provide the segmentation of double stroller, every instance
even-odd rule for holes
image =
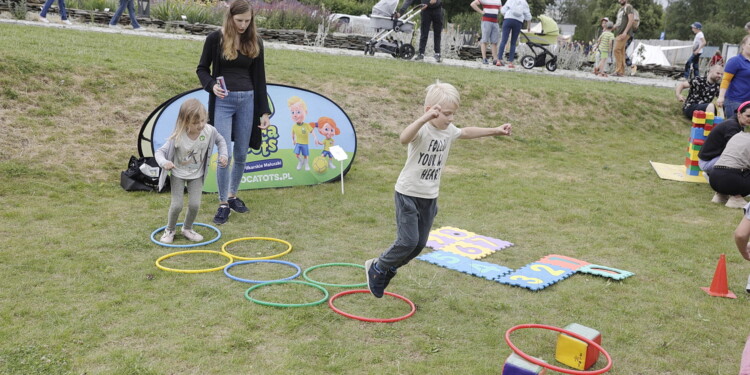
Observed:
[[[394,38],[394,33],[409,33],[410,38],[413,34],[415,23],[410,21],[422,11],[422,7],[418,6],[413,8],[400,17],[396,17],[396,9],[399,0],[382,0],[373,7],[372,13],[370,16],[371,28],[376,30],[376,34],[365,44],[364,54],[374,55],[376,51],[388,53],[394,57],[409,60],[415,55],[415,49],[413,45],[409,43],[405,43]]]
[[[548,71],[552,72],[557,69],[557,56],[549,50],[550,46],[557,44],[557,39],[560,34],[559,28],[556,22],[551,18],[544,15],[539,16],[540,23],[533,28],[530,34],[522,32],[519,39],[521,43],[525,43],[529,48],[532,54],[524,55],[521,59],[521,65],[528,70],[537,67],[545,66]]]

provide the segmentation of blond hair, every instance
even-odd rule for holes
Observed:
[[[173,132],[168,139],[175,139],[184,133],[187,133],[193,126],[205,124],[207,120],[207,112],[205,107],[198,99],[192,98],[185,101],[180,107],[174,131]]]
[[[453,85],[436,80],[434,84],[429,85],[426,89],[426,94],[424,102],[425,107],[437,105],[453,104],[458,108],[460,104],[460,95],[457,89]]]
[[[255,21],[255,13],[252,8],[251,3],[247,0],[233,0],[225,14],[223,25],[223,32],[222,51],[223,57],[227,60],[233,60],[237,58],[237,51],[251,58],[257,57],[260,53],[260,39],[258,36]],[[244,14],[251,11],[251,22],[247,29],[240,35],[237,31],[233,17],[236,15]],[[236,43],[239,35],[239,46]]]
[[[288,99],[287,103],[288,107],[290,107],[295,104],[300,104],[303,110],[306,112],[308,111],[306,103],[299,97],[297,96],[293,96]]]

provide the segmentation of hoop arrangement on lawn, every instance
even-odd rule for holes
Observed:
[[[236,259],[243,260],[261,260],[272,259],[280,257],[289,253],[292,249],[292,245],[288,242],[280,239],[265,237],[243,237],[245,238],[240,238],[229,241],[223,244],[221,250]],[[248,241],[251,240],[260,240],[278,242],[287,245],[287,249],[280,253],[273,255],[262,257],[243,257],[231,254],[226,249],[228,245],[238,242],[243,241]]]
[[[224,268],[224,274],[231,279],[237,281],[248,283],[265,283],[275,281],[280,281],[291,280],[299,276],[301,272],[301,268],[297,265],[293,263],[285,261],[275,260],[247,260],[233,263],[228,265]],[[235,266],[245,264],[249,264],[252,263],[274,263],[286,265],[292,267],[296,269],[296,273],[292,276],[285,278],[273,280],[256,280],[244,279],[234,276],[229,273],[229,269]]]
[[[605,373],[611,369],[612,365],[612,360],[610,356],[603,347],[592,340],[585,337],[577,333],[553,326],[538,324],[522,324],[511,328],[505,332],[505,341],[514,352],[526,360],[534,364],[544,367],[553,371],[574,375],[597,375]],[[510,340],[510,335],[513,331],[528,328],[538,328],[556,331],[570,336],[585,342],[588,345],[592,346],[601,352],[607,360],[607,364],[603,369],[588,371],[582,371],[563,368],[549,364],[526,354],[516,347]]]
[[[404,320],[412,316],[416,310],[415,304],[407,298],[391,292],[384,292],[385,295],[388,295],[402,300],[409,304],[411,311],[405,315],[400,317],[386,319],[370,318],[358,316],[344,312],[334,306],[334,301],[338,298],[345,295],[357,293],[370,293],[370,290],[349,290],[338,293],[329,299],[328,303],[332,310],[339,314],[352,319],[368,322],[383,323],[390,323]]]
[[[181,248],[196,247],[210,244],[219,240],[221,236],[221,231],[217,228],[211,225],[196,222],[192,224],[195,226],[200,226],[209,228],[215,231],[218,235],[214,238],[203,242],[197,243],[185,244],[181,245],[169,244],[164,243],[155,239],[155,235],[160,232],[166,229],[166,226],[161,227],[152,232],[151,237],[151,241],[158,245],[166,247],[177,248]],[[185,223],[177,223],[176,226],[181,226]]]
[[[185,251],[174,252],[163,256],[157,259],[155,263],[158,268],[165,271],[175,272],[182,273],[204,273],[216,271],[223,269],[232,263],[234,260],[230,255],[218,251],[208,250],[187,250]],[[169,268],[161,265],[160,262],[166,259],[177,255],[188,254],[193,254],[195,253],[201,253],[218,254],[225,257],[229,259],[229,262],[219,267],[208,269],[186,270]]]
[[[245,296],[248,300],[261,305],[277,307],[300,307],[313,306],[321,304],[327,300],[329,296],[329,294],[327,290],[321,286],[312,283],[293,280],[286,280],[284,281],[273,281],[260,284],[253,286],[246,290]],[[319,289],[324,293],[324,297],[318,301],[308,303],[294,304],[288,304],[269,302],[256,299],[250,297],[250,292],[257,288],[277,284],[288,284],[290,283],[301,284]]]
[[[345,263],[328,263],[324,264],[317,265],[310,267],[303,272],[303,277],[309,282],[324,286],[334,287],[349,288],[354,288],[363,287],[367,286],[367,283],[351,284],[338,284],[326,283],[314,280],[307,276],[309,272],[318,268],[337,266],[343,266],[356,267],[364,269],[364,266],[359,264]]]

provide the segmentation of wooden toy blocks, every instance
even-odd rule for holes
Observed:
[[[542,375],[546,373],[546,368],[529,362],[515,353],[511,353],[511,355],[507,358],[505,363],[503,367],[502,375]]]
[[[599,357],[599,350],[583,341],[562,333],[560,333],[557,340],[555,358],[558,361],[566,365],[579,370],[586,370],[595,364]],[[572,323],[563,328],[566,330],[580,335],[600,345],[601,345],[601,335],[599,331],[576,323]]]

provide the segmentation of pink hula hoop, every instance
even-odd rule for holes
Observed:
[[[510,328],[505,335],[505,341],[514,352],[526,360],[534,364],[544,367],[553,371],[574,375],[597,375],[602,374],[610,370],[612,366],[612,360],[610,356],[602,346],[591,340],[579,334],[560,328],[552,326],[539,324],[523,324]],[[583,371],[566,369],[552,365],[537,359],[526,354],[516,347],[510,340],[510,334],[514,331],[520,329],[526,329],[529,328],[538,328],[556,331],[570,336],[583,341],[599,350],[605,357],[608,363],[604,368],[592,371]]]
[[[390,323],[404,320],[412,316],[416,310],[415,304],[407,298],[391,292],[384,292],[384,294],[394,297],[408,303],[411,309],[410,312],[403,316],[399,317],[386,319],[370,318],[355,315],[347,313],[335,307],[333,302],[338,298],[345,295],[356,293],[370,293],[370,291],[366,289],[360,289],[356,290],[351,290],[343,291],[331,297],[328,302],[329,307],[334,311],[339,314],[352,319],[368,322],[383,323]]]

